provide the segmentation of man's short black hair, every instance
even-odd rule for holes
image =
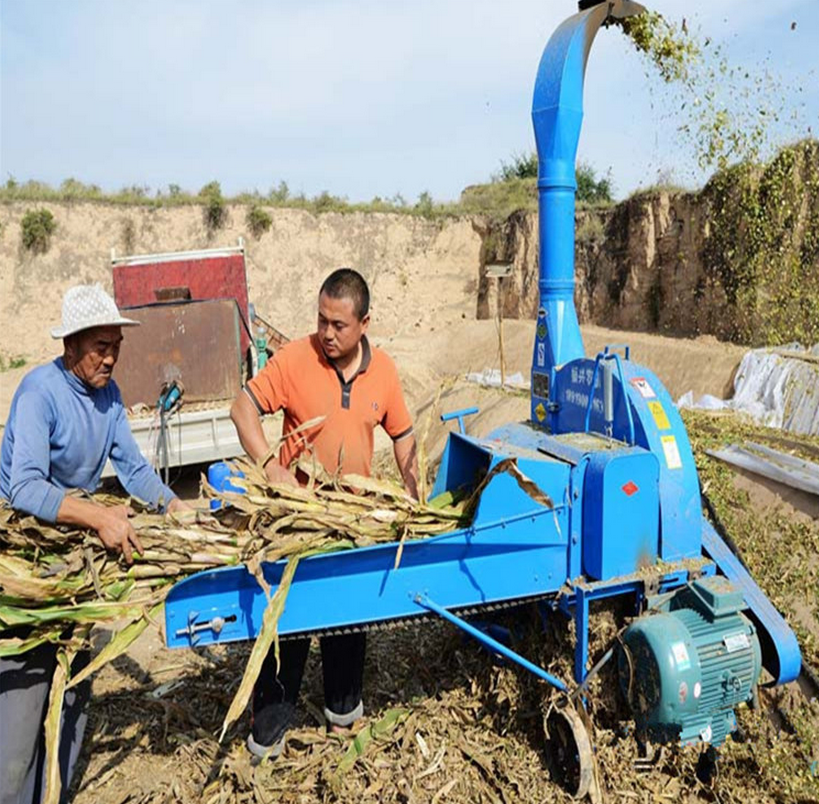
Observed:
[[[355,270],[348,268],[339,268],[326,278],[320,289],[320,294],[325,294],[332,299],[350,299],[353,303],[354,311],[360,321],[368,314],[370,297],[367,284],[363,277]]]

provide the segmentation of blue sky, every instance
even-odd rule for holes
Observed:
[[[231,0],[0,0],[0,178],[38,179],[56,185],[69,176],[113,190],[133,183],[162,189],[172,182],[192,191],[217,178],[227,194],[255,188],[263,192],[284,179],[292,191],[314,195],[326,190],[354,201],[401,194],[410,201],[426,190],[439,200],[456,199],[464,186],[486,180],[507,159],[534,146],[529,114],[534,79],[542,48],[558,23],[577,8],[570,0],[414,0]],[[693,187],[704,180],[692,150],[674,133],[682,119],[667,91],[646,77],[642,61],[617,30],[601,31],[592,52],[587,73],[584,126],[578,154],[602,173],[610,171],[618,197],[664,177]],[[756,73],[771,69],[782,110],[798,112],[799,122],[776,131],[773,139],[782,140],[819,129],[819,1],[781,0],[765,4],[742,0],[658,0],[650,7],[721,42],[732,65]]]

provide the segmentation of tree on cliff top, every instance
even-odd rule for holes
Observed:
[[[610,175],[599,178],[594,167],[582,161],[576,165],[577,200],[589,203],[605,203],[613,201]],[[501,171],[497,176],[493,177],[493,181],[506,181],[517,179],[537,178],[538,172],[538,158],[535,152],[527,154],[513,155],[511,162],[501,164]]]

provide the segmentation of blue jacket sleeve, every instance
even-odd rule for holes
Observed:
[[[36,516],[48,522],[54,522],[66,492],[49,482],[50,470],[50,442],[51,428],[54,421],[53,412],[48,400],[41,393],[25,392],[21,396],[16,407],[14,430],[14,446],[11,468],[9,502],[14,509]]]
[[[112,464],[121,483],[129,494],[136,497],[154,507],[164,511],[169,503],[176,496],[161,480],[140,451],[131,431],[124,408],[119,401],[114,437],[110,455]]]

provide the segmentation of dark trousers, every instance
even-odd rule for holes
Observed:
[[[272,649],[265,660],[253,692],[254,734],[257,722],[263,723],[264,735],[260,735],[266,744],[271,744],[282,736],[290,724],[298,697],[310,645],[310,639],[283,640],[280,644],[281,667],[277,676],[275,654]],[[330,715],[343,716],[354,711],[361,701],[366,643],[366,635],[362,633],[321,638],[320,643],[322,661],[325,705]]]
[[[56,660],[57,647],[52,645],[43,645],[22,655],[0,659],[0,804],[39,804],[44,791],[45,742],[44,723]],[[59,760],[62,788],[61,801],[67,801],[67,791],[80,750],[87,721],[85,706],[90,695],[90,680],[66,692],[61,719]],[[90,653],[82,652],[77,654],[72,665],[72,675],[77,673],[90,662]]]

